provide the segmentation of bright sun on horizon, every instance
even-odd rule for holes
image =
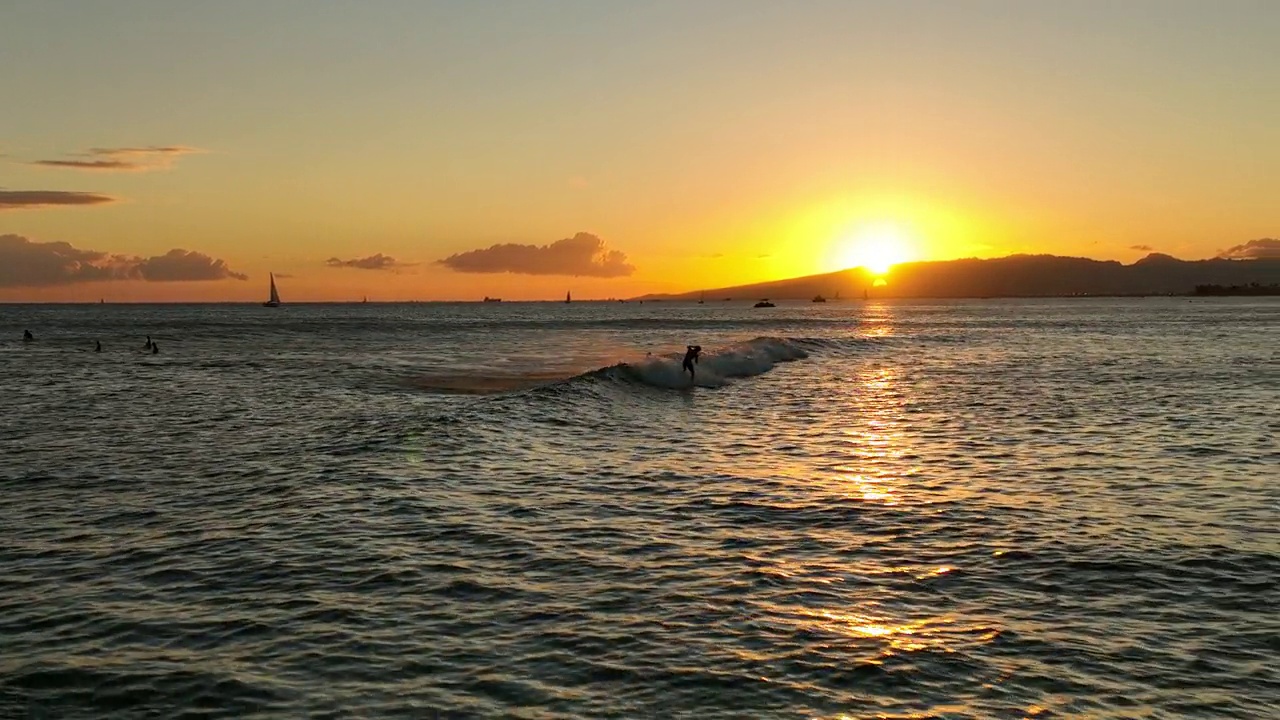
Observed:
[[[876,275],[885,275],[896,264],[906,261],[910,256],[907,234],[895,223],[879,223],[861,228],[854,232],[838,252],[838,260],[841,269],[861,267]]]

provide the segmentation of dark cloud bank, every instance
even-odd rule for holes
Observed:
[[[1275,259],[1280,258],[1280,239],[1270,238],[1262,238],[1249,241],[1245,243],[1231,247],[1221,253],[1218,257],[1225,259]]]
[[[26,287],[51,286],[98,281],[140,280],[157,282],[166,281],[201,281],[227,279],[248,280],[246,275],[232,271],[225,262],[198,252],[174,249],[163,255],[148,257],[127,256],[77,248],[65,242],[38,243],[18,235],[0,235],[0,287]]]
[[[479,249],[453,255],[437,262],[456,271],[467,273],[509,273],[535,275],[589,276],[607,278],[629,276],[636,270],[622,251],[607,249],[603,239],[588,233],[579,233],[571,238],[566,238],[544,246],[513,244],[497,244],[485,249]]]
[[[379,254],[363,258],[344,260],[334,257],[327,260],[326,264],[331,267],[340,268],[349,268],[367,270],[395,270],[412,266],[408,263],[402,263],[392,257],[377,253]]]
[[[34,190],[24,191],[8,191],[0,190],[0,211],[55,206],[87,206],[114,202],[115,198],[95,193],[68,191]]]

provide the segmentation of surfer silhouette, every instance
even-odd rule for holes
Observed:
[[[144,345],[144,350],[150,350],[153,345],[153,341],[148,334],[146,342]]]
[[[701,350],[701,346],[689,345],[683,360],[683,369],[689,371],[692,381],[696,375],[694,366],[699,360]]]

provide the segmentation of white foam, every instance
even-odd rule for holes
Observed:
[[[699,387],[722,387],[733,379],[760,375],[772,369],[779,363],[806,358],[809,354],[794,342],[780,338],[761,337],[712,351],[704,351],[695,367],[695,385]],[[652,356],[642,361],[622,365],[629,376],[648,385],[664,388],[685,388],[691,385],[688,373],[682,369],[683,352],[660,356]]]

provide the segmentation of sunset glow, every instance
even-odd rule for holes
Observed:
[[[164,7],[165,23],[88,4],[69,24],[57,4],[30,4],[0,27],[16,83],[7,89],[0,197],[0,262],[13,276],[0,279],[0,301],[262,301],[273,270],[288,301],[541,299],[679,293],[862,267],[883,275],[896,263],[1029,253],[1133,262],[1153,251],[1199,260],[1277,232],[1271,175],[1280,153],[1263,118],[1280,112],[1264,53],[1275,26],[1188,3],[1156,25],[1128,5],[1079,11],[1075,23],[1060,23],[1051,6],[1028,3],[992,12],[946,3],[921,16],[907,4],[847,2],[792,8],[762,2],[730,24],[738,5],[712,2],[688,13],[587,3],[576,13],[533,5],[522,8],[394,1],[372,7],[339,6],[296,16],[270,5]],[[1025,83],[1065,67],[1087,68],[1049,93]],[[1196,52],[1184,52],[1179,28],[1218,28]],[[181,269],[157,261],[176,250],[197,254]],[[919,22],[919,32],[882,44],[896,27]],[[1022,44],[1054,52],[1017,54]],[[572,62],[563,47],[592,63]]]
[[[864,268],[876,275],[886,275],[894,265],[910,258],[911,251],[907,234],[895,223],[878,223],[861,228],[840,250],[837,269],[854,268]]]

